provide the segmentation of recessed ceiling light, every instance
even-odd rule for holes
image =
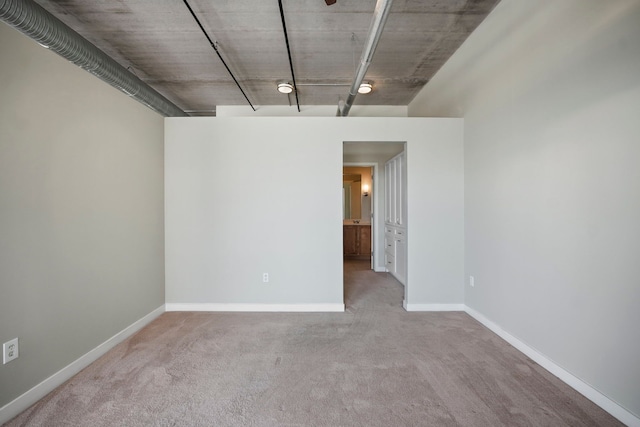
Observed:
[[[285,82],[278,83],[277,88],[277,89],[280,93],[287,94],[291,93],[293,91],[293,87],[290,83],[286,82]]]
[[[358,93],[363,94],[367,94],[371,92],[372,90],[372,83],[368,82],[363,82],[358,89]]]

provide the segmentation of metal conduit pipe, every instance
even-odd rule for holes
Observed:
[[[182,0],[208,41],[210,45],[214,50],[220,60],[223,64],[229,74],[232,78],[239,89],[251,107],[253,111],[257,111],[240,85],[238,81],[233,73],[222,56],[215,42],[211,39],[194,11],[191,7],[187,0]]]
[[[185,112],[145,83],[76,32],[31,0],[0,0],[0,20],[17,29],[37,42],[53,51],[150,108],[165,116],[188,116]]]
[[[282,0],[278,0],[280,13],[287,50],[290,67],[291,73],[292,75],[293,87],[296,98],[296,101],[298,112],[300,112],[300,108],[297,87],[295,75],[293,66],[291,53],[287,30],[282,2]]]
[[[370,26],[368,35],[363,50],[358,68],[353,82],[350,88],[349,94],[343,105],[340,102],[337,113],[338,116],[347,116],[358,92],[358,88],[362,82],[371,63],[382,32],[390,11],[393,0],[378,0],[374,11],[374,15]]]

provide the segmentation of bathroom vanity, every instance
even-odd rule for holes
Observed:
[[[345,258],[356,259],[369,259],[371,256],[371,224],[365,224],[355,223],[349,224],[345,223],[343,226],[343,254]]]

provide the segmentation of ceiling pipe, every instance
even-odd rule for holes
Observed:
[[[292,76],[293,86],[295,94],[297,107],[298,112],[300,112],[300,107],[299,103],[297,87],[293,65],[292,58],[286,25],[283,7],[282,0],[278,0],[279,7],[280,13],[283,29],[287,50],[290,67],[291,72]]]
[[[204,35],[231,77],[242,94],[254,112],[256,109],[251,102],[233,73],[222,56],[219,50],[216,45],[209,36],[195,13],[189,4],[187,0],[183,0],[185,5],[198,25]]]
[[[337,113],[338,116],[347,116],[358,92],[360,86],[372,61],[375,51],[390,11],[393,0],[377,0],[373,18],[370,26],[369,31],[363,50],[358,68],[353,82],[350,88],[349,94],[343,106],[339,105]]]
[[[0,0],[0,20],[15,28],[45,47],[53,51],[153,110],[165,116],[188,116],[185,112],[145,83],[95,46],[37,4],[31,0]]]

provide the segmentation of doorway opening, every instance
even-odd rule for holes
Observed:
[[[371,268],[374,269],[373,256],[372,221],[373,211],[375,164],[356,164],[344,163],[343,168],[343,258],[351,260],[368,260]]]
[[[387,269],[388,253],[385,249],[386,239],[385,231],[386,217],[388,213],[386,197],[388,190],[387,163],[405,151],[405,142],[358,142],[344,141],[343,146],[343,196],[342,201],[343,207],[343,271],[357,274],[388,273],[396,279],[399,277],[394,272]]]

